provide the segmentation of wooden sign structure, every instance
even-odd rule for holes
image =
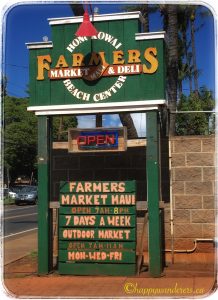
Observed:
[[[78,182],[61,182],[60,187],[59,231],[59,274],[86,275],[135,275],[136,271],[136,208],[135,181],[100,181],[96,182],[92,181],[82,181]]]
[[[108,114],[128,112],[146,112],[146,130],[147,134],[146,159],[146,173],[149,222],[148,231],[149,271],[152,277],[161,277],[162,267],[161,225],[159,203],[161,198],[160,191],[160,110],[167,105],[166,97],[165,32],[140,32],[144,20],[140,12],[133,11],[113,14],[95,15],[94,24],[98,32],[97,36],[91,38],[74,36],[84,17],[73,17],[49,19],[52,33],[52,41],[26,43],[29,50],[30,104],[28,110],[34,112],[38,120],[38,204],[39,210],[38,233],[38,274],[47,274],[53,269],[51,227],[52,229],[52,211],[48,208],[51,200],[51,163],[50,165],[52,139],[51,132],[53,115],[79,115],[104,113]]]
[[[68,129],[68,152],[74,152],[72,153],[81,152],[102,152],[107,151],[105,152],[127,151],[127,130],[125,126],[121,128],[104,128],[82,129],[75,129],[77,128]]]

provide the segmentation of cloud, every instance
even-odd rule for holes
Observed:
[[[106,127],[121,127],[122,125],[120,121],[119,115],[117,114],[114,114],[110,115],[104,115],[103,120],[103,125]]]
[[[146,113],[132,113],[131,115],[135,126],[139,137],[145,137],[146,135]]]
[[[81,128],[95,128],[95,116],[93,115],[89,115],[87,116],[77,116],[78,124],[78,126],[76,127]]]

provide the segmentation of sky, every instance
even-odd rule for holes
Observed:
[[[26,97],[27,93],[29,77],[28,73],[29,63],[29,54],[27,49],[25,43],[30,42],[36,42],[43,41],[43,37],[47,36],[51,41],[51,31],[47,19],[58,17],[69,17],[73,15],[70,6],[66,4],[41,4],[17,5],[15,0],[15,5],[3,16],[4,26],[4,37],[3,48],[4,46],[3,72],[7,77],[7,91],[10,96],[21,97]],[[199,86],[205,86],[214,92],[215,86],[214,73],[215,75],[214,52],[214,32],[213,17],[205,17],[204,19],[198,18],[196,25],[198,28],[203,22],[204,24],[196,34],[197,63],[200,70],[199,82]],[[98,6],[100,14],[109,13],[122,12],[126,5],[116,4],[93,4],[92,7]],[[151,15],[150,20],[150,31],[158,31],[162,30],[162,20],[160,14],[156,13]],[[143,136],[145,131],[144,125],[145,121],[145,116],[133,115],[139,134]],[[119,118],[114,115],[104,117],[104,124],[112,126],[120,126]],[[86,121],[80,120],[79,123],[80,127],[84,126],[88,127],[95,124],[94,116],[89,116]],[[188,94],[189,82],[183,83],[183,92]]]

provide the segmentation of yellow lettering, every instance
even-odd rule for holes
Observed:
[[[82,66],[86,65],[84,63],[84,55],[80,53],[76,53],[72,55],[73,59],[72,67],[73,65],[73,67],[78,66]]]
[[[113,51],[113,64],[124,64],[125,62],[125,60],[123,58],[124,54],[122,50],[118,50],[120,51]]]
[[[57,63],[55,67],[56,68],[62,68],[60,67],[64,68],[69,66],[68,65],[66,61],[64,56],[62,55],[60,55]]]
[[[128,59],[128,63],[139,63],[141,62],[140,57],[140,51],[138,50],[132,49],[134,50],[128,50],[129,55]]]
[[[44,80],[44,69],[48,71],[50,70],[50,64],[48,63],[51,63],[51,56],[49,55],[46,55],[42,56],[37,56],[38,64],[38,69],[37,80]]]
[[[151,48],[147,48],[144,53],[144,57],[147,61],[148,62],[150,63],[150,68],[148,68],[144,63],[143,66],[143,73],[151,74],[156,72],[158,67],[158,61],[156,57],[157,53],[157,49],[155,48],[149,47]]]

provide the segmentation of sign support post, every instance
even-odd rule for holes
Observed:
[[[158,118],[158,112],[154,111],[146,112],[147,144],[147,156],[146,160],[147,166],[146,165],[147,180],[148,214],[149,224],[148,229],[149,241],[148,239],[149,247],[149,271],[152,277],[160,277],[162,269],[161,254],[161,241],[160,237],[161,235],[159,206],[160,194],[159,169],[159,141]]]
[[[52,256],[51,233],[50,235],[51,227],[51,218],[49,209],[50,181],[50,169],[49,165],[50,147],[50,124],[48,116],[38,116],[38,273],[41,275],[48,274],[51,269],[52,264],[51,263]]]

